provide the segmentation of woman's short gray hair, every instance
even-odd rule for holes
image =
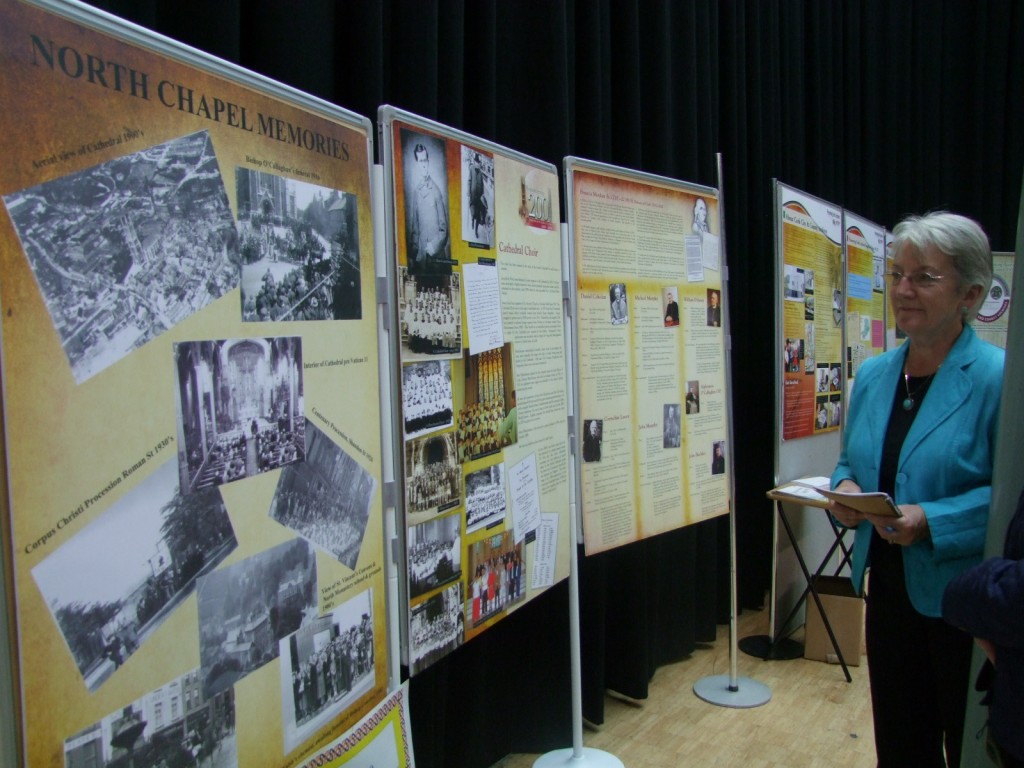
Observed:
[[[922,252],[930,246],[949,256],[957,273],[959,284],[962,289],[977,284],[982,289],[976,302],[968,309],[967,320],[973,320],[987,296],[993,277],[992,255],[988,237],[979,224],[970,218],[957,214],[940,211],[918,216],[909,216],[897,224],[893,230],[892,254],[898,253],[904,245],[909,244]]]

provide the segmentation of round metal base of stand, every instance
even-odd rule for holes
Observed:
[[[580,755],[575,757],[573,748],[561,749],[546,753],[537,759],[533,764],[534,768],[554,768],[558,766],[567,766],[592,768],[624,768],[624,764],[617,757],[601,750],[584,747]]]
[[[804,645],[789,638],[782,638],[773,643],[769,635],[754,635],[743,638],[738,641],[738,649],[753,657],[768,660],[789,660],[803,657]]]
[[[744,677],[737,678],[735,690],[730,688],[730,678],[727,674],[703,678],[695,683],[693,687],[694,693],[703,700],[716,705],[734,708],[753,708],[767,703],[771,698],[771,691],[767,686]]]

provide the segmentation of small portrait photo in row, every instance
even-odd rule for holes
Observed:
[[[804,343],[802,339],[788,337],[785,341],[783,353],[784,373],[800,373],[801,369],[801,363],[805,356]]]
[[[466,146],[462,146],[462,185],[463,189],[462,226],[463,239],[472,247],[483,248],[491,248],[494,244],[494,160],[491,154]]]
[[[679,315],[679,307],[677,301],[678,291],[675,287],[663,288],[664,323],[665,327],[674,327],[678,326],[680,322]]]
[[[247,321],[311,321],[361,318],[360,271],[357,200],[356,195],[239,166],[235,172],[237,190],[239,247],[241,258],[241,286],[242,320]]]
[[[586,419],[583,425],[583,446],[582,451],[583,457],[583,461],[588,463],[601,461],[601,448],[603,437],[603,420],[599,419]]]
[[[614,283],[609,286],[609,293],[611,322],[614,326],[628,323],[628,311],[626,287],[624,283]]]
[[[700,387],[699,380],[689,380],[686,384],[685,407],[686,415],[695,415],[700,413]]]
[[[709,327],[722,327],[721,300],[720,290],[716,289],[708,289],[706,297],[707,304],[706,315],[706,325]]]
[[[374,655],[373,592],[368,589],[351,598],[328,614],[317,617],[279,642],[282,715],[285,751],[291,751],[344,710],[374,685]]]
[[[442,138],[408,130],[401,130],[401,168],[404,192],[406,263],[410,274],[417,275],[451,274],[452,270],[446,150],[446,141]]]
[[[663,405],[663,449],[679,448],[681,444],[681,410],[678,403]]]
[[[714,441],[712,447],[711,475],[723,475],[725,471],[725,441]]]

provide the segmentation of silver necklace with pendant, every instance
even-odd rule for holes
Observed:
[[[906,394],[905,398],[902,402],[903,409],[910,412],[915,406],[916,402],[915,397],[922,389],[928,385],[935,374],[935,372],[929,375],[911,392],[909,385],[909,375],[904,368],[903,376]]]

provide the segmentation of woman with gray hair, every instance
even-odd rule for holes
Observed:
[[[893,497],[901,513],[898,518],[868,515],[834,502],[830,512],[844,526],[856,529],[851,579],[861,594],[867,571],[866,642],[878,766],[960,766],[972,638],[941,620],[941,599],[946,585],[958,574],[981,561],[986,535],[1004,358],[1002,350],[979,339],[969,325],[985,297],[992,277],[992,259],[987,236],[976,222],[959,215],[943,212],[907,218],[894,228],[893,259],[888,278],[890,305],[898,328],[907,336],[905,345],[862,363],[855,381],[841,456],[832,477],[832,488],[848,492],[885,491]]]

